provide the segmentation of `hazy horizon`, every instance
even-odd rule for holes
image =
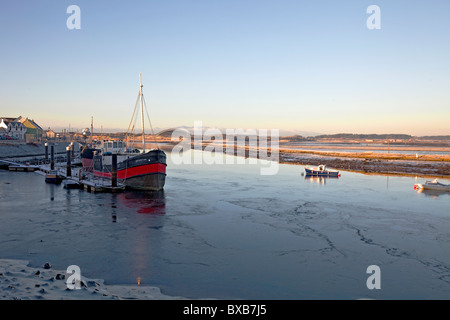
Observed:
[[[299,135],[305,137],[312,137],[322,135],[352,134],[359,135],[410,135],[415,137],[432,136],[450,136],[450,135],[416,135],[408,133],[402,132],[377,132],[379,133],[371,132],[364,133],[358,132],[331,132],[327,133],[321,132],[314,132],[292,129],[293,130],[285,129],[280,131],[280,137],[284,136],[288,136]],[[128,129],[124,128],[94,128],[93,133],[96,135],[101,134],[105,134],[126,133]],[[194,126],[180,125],[178,126],[161,128],[159,127],[154,128],[153,132],[157,134],[162,131],[167,130],[181,128],[186,128],[193,132]],[[265,129],[267,128],[222,128],[203,126],[203,130],[210,129],[215,129],[224,130],[222,131],[225,135],[225,130],[228,129],[235,130],[239,129],[248,130],[246,129],[254,130],[257,132],[261,129]],[[88,127],[83,128],[71,128],[70,133],[81,133],[85,129],[91,129]],[[52,130],[58,133],[60,133],[68,130],[68,128],[62,127],[53,127]],[[142,130],[140,128],[134,131],[135,134],[140,135]],[[152,134],[151,130],[147,127],[144,132],[147,134]],[[271,129],[268,129],[269,135]],[[42,129],[46,130],[49,128],[44,128]]]

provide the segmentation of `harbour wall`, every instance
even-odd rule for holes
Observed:
[[[45,156],[45,147],[44,143],[13,143],[5,142],[0,144],[0,159],[14,158],[19,157],[30,157]],[[71,142],[59,142],[55,143],[49,142],[48,144],[49,148],[48,151],[50,156],[50,148],[53,144],[55,153],[66,153],[66,148]],[[79,143],[75,142],[74,145],[74,150],[77,151],[79,150]]]

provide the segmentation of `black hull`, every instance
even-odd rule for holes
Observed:
[[[149,174],[131,177],[126,179],[124,183],[127,188],[138,190],[154,191],[158,191],[163,190],[165,183],[166,174],[162,173],[152,173],[154,174]]]

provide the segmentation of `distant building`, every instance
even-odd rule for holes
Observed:
[[[4,140],[7,139],[7,129],[6,129],[2,126],[0,126],[0,140]]]
[[[32,119],[24,118],[21,115],[18,119],[27,129],[25,136],[26,141],[33,141],[40,140],[42,137],[44,133],[43,129],[38,125]]]
[[[27,131],[27,129],[19,120],[18,122],[18,118],[0,118],[0,139],[25,140],[25,135]]]
[[[56,137],[56,133],[52,130],[50,128],[44,132],[46,138],[49,139],[55,139]]]

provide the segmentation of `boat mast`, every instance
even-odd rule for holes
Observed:
[[[90,138],[90,144],[92,147],[93,133],[93,116],[91,116],[91,123]]]
[[[139,94],[140,98],[141,112],[142,130],[142,135],[143,153],[145,153],[145,140],[144,123],[144,119],[143,102],[143,85],[141,79],[141,74],[139,75],[140,81],[140,89]]]

